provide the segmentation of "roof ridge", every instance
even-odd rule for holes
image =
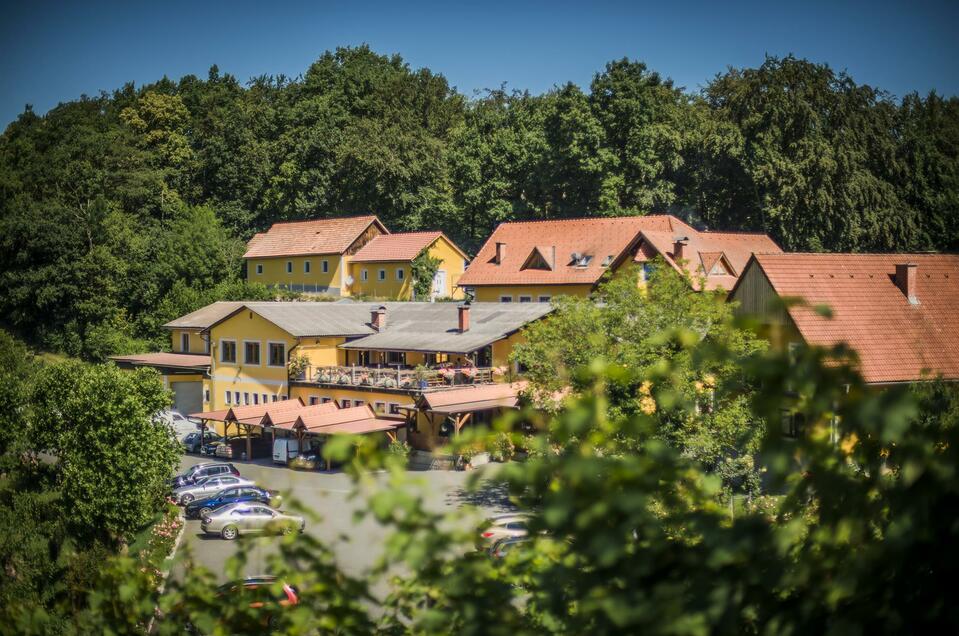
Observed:
[[[271,227],[278,225],[300,224],[305,223],[318,222],[332,220],[345,220],[373,218],[379,218],[374,214],[365,214],[361,215],[341,216],[326,217],[310,219],[304,219],[280,221],[274,221],[271,225]]]
[[[650,218],[677,218],[667,214],[651,214],[649,215],[630,215],[608,216],[590,216],[574,217],[555,219],[537,219],[525,220],[503,221],[497,225],[497,229],[502,226],[507,225],[534,223],[549,223],[579,221],[608,220],[645,219]]]

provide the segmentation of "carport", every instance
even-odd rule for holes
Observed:
[[[281,418],[283,413],[293,413],[305,407],[299,399],[293,399],[258,405],[238,406],[223,410],[197,413],[191,415],[201,420],[201,435],[208,421],[215,421],[224,423],[224,437],[228,438],[231,424],[236,427],[236,436],[246,435],[246,452],[247,458],[252,459],[252,432],[254,428],[262,428],[264,419],[268,412],[272,413],[274,417]]]
[[[362,435],[378,433],[385,433],[389,441],[396,441],[399,428],[405,427],[405,418],[379,416],[368,403],[364,406],[343,408],[333,411],[310,413],[299,416],[293,425],[294,429],[299,431],[301,435],[332,435],[339,434]],[[327,459],[327,469],[330,470],[330,463]]]
[[[427,435],[420,431],[417,426],[410,430],[411,440],[416,446],[431,449],[440,437],[450,437],[460,433],[464,426],[476,420],[480,415],[487,417],[498,411],[517,408],[519,400],[519,392],[523,387],[522,383],[482,385],[448,390],[423,393],[417,404],[418,413],[411,413],[409,418],[415,422],[420,412],[430,427]]]

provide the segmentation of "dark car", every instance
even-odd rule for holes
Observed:
[[[203,434],[202,443],[201,441],[200,432],[194,432],[190,433],[183,438],[182,443],[185,451],[189,453],[200,453],[204,445],[214,442],[222,440],[222,437],[213,431],[206,430]]]
[[[206,456],[216,456],[216,449],[221,445],[225,443],[225,439],[221,438],[204,443],[199,453]]]
[[[277,627],[277,613],[285,608],[297,605],[299,601],[299,591],[293,586],[286,583],[279,583],[275,576],[255,576],[220,586],[215,595],[221,599],[228,599],[230,603],[246,604],[253,612],[242,614],[236,619],[241,622],[229,625],[229,633],[263,633],[275,631]],[[187,633],[197,633],[194,627],[188,620],[185,626]]]
[[[245,486],[241,487],[233,487],[225,489],[208,498],[193,501],[185,507],[185,516],[191,519],[201,517],[226,505],[234,503],[248,503],[257,502],[269,505],[274,497],[270,492],[258,487]]]
[[[204,462],[193,466],[185,472],[173,479],[171,485],[174,490],[184,486],[194,484],[203,479],[214,476],[218,476],[228,474],[239,476],[239,472],[232,463]]]

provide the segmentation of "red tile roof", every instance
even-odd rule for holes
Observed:
[[[518,402],[519,393],[525,387],[525,383],[474,385],[455,389],[427,392],[423,394],[422,399],[423,406],[426,410],[442,412],[466,412],[497,407],[515,407]]]
[[[304,408],[302,401],[299,398],[290,400],[283,400],[275,402],[254,405],[238,406],[231,407],[228,411],[226,419],[233,421],[241,421],[247,424],[257,424],[268,412],[272,415],[277,413],[298,411]]]
[[[350,261],[357,262],[411,261],[425,249],[442,236],[442,232],[436,231],[426,232],[398,233],[377,236],[350,257]]]
[[[404,424],[405,419],[378,417],[370,405],[342,408],[331,412],[302,415],[297,419],[295,426],[305,428],[309,433],[328,434],[359,434],[396,429]]]
[[[926,370],[950,380],[959,379],[959,255],[897,254],[757,254],[754,259],[780,297],[802,297],[812,306],[823,304],[830,306],[833,315],[831,319],[820,316],[810,307],[790,307],[788,312],[806,343],[823,346],[845,343],[858,352],[861,373],[868,383],[881,383],[921,380]],[[896,264],[913,263],[917,266],[917,304],[911,304],[895,282]]]
[[[376,216],[343,217],[276,223],[267,232],[257,234],[250,240],[244,258],[251,258],[324,254],[343,254],[371,224],[375,223],[384,233],[389,233]]]
[[[127,355],[111,356],[111,359],[119,363],[124,363],[133,366],[144,366],[166,368],[177,368],[201,370],[210,366],[210,356],[206,354],[191,354],[158,352],[133,355]]]
[[[459,281],[460,286],[564,284],[596,284],[604,273],[630,255],[641,238],[642,251],[637,255],[636,261],[642,261],[661,254],[672,267],[680,267],[671,257],[675,238],[686,237],[688,241],[684,254],[685,266],[694,277],[703,269],[699,253],[711,254],[722,253],[738,274],[752,252],[781,250],[764,234],[699,232],[672,215],[613,217],[600,217],[577,219],[507,223],[501,224],[488,239]],[[555,247],[555,261],[551,269],[523,268],[535,248],[549,261]],[[707,288],[729,288],[735,283],[736,275],[707,277]],[[585,267],[573,266],[573,253],[593,257]],[[506,253],[502,263],[495,263],[496,243],[505,243]]]
[[[339,405],[334,401],[324,403],[320,403],[307,406],[303,406],[298,410],[275,412],[269,410],[262,420],[263,424],[272,426],[283,429],[292,430],[295,426],[296,421],[301,415],[305,417],[331,412],[339,409]]]

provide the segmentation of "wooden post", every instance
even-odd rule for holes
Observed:
[[[246,449],[247,461],[252,460],[252,445],[251,430],[251,426],[245,423],[244,427],[246,430]]]

